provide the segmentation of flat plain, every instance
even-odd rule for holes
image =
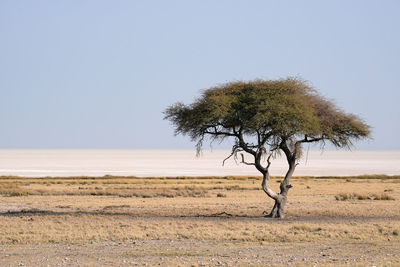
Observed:
[[[296,177],[292,179],[285,219],[273,219],[263,217],[274,205],[261,190],[261,177],[250,176],[234,177],[151,177],[146,178],[106,176],[100,177],[55,177],[37,178],[0,176],[0,266],[118,266],[123,265],[204,266],[227,265],[249,266],[256,265],[285,266],[289,265],[302,266],[316,265],[321,266],[400,266],[400,260],[400,176],[370,175],[349,177]],[[270,183],[274,190],[278,189],[281,178],[273,177]]]

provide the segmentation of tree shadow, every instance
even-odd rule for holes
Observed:
[[[0,216],[5,217],[18,217],[47,216],[78,216],[82,215],[103,216],[120,216],[131,217],[137,219],[188,219],[222,220],[253,221],[260,221],[268,223],[315,223],[327,223],[331,224],[355,222],[391,221],[400,221],[400,215],[392,216],[389,217],[385,216],[371,215],[361,216],[345,215],[341,216],[335,215],[317,215],[313,214],[295,215],[288,214],[284,219],[267,217],[263,214],[258,215],[240,214],[231,214],[225,211],[217,213],[205,214],[192,214],[188,215],[182,214],[138,214],[127,211],[123,212],[119,211],[112,212],[112,211],[97,210],[93,211],[58,211],[34,209],[21,209],[23,210],[14,211],[0,212]]]

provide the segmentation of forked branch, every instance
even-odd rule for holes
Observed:
[[[233,156],[236,162],[237,158],[237,153],[242,151],[244,150],[239,147],[241,146],[236,145],[235,144],[232,148],[231,154],[223,160],[222,166],[224,166],[225,162],[226,161]]]
[[[250,163],[245,161],[244,159],[244,155],[242,153],[241,155],[242,161],[240,162],[246,165],[256,166],[255,165],[255,163]]]

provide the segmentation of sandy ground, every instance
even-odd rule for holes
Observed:
[[[233,159],[226,162],[224,167],[221,162],[230,154],[230,150],[204,150],[202,157],[196,158],[195,150],[0,150],[0,175],[41,176],[75,176],[79,175],[102,176],[107,174],[116,175],[147,177],[172,176],[214,176],[235,175],[260,175],[252,166],[237,165]],[[400,151],[322,151],[309,150],[304,152],[304,156],[296,170],[296,175],[327,176],[338,176],[372,174],[379,174],[396,175],[400,174]],[[278,158],[272,162],[270,170],[272,175],[282,175],[286,172],[287,164],[284,160]]]

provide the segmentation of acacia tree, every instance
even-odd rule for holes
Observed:
[[[365,138],[370,135],[370,127],[355,115],[346,113],[324,98],[312,87],[306,82],[297,78],[287,78],[278,80],[257,80],[246,82],[231,82],[204,90],[202,96],[189,105],[179,102],[167,108],[165,112],[165,119],[170,120],[175,128],[175,134],[189,135],[192,140],[197,142],[197,152],[201,150],[203,142],[208,135],[213,140],[222,140],[226,138],[234,138],[234,143],[230,157],[241,153],[241,163],[254,166],[263,176],[261,187],[266,194],[276,202],[268,216],[283,218],[291,179],[302,153],[302,145],[306,143],[320,143],[322,147],[328,142],[339,148],[349,148],[354,140]],[[288,169],[284,178],[280,185],[280,192],[273,191],[268,185],[271,159],[282,153],[286,157]],[[252,154],[252,161],[247,162],[241,152]]]

